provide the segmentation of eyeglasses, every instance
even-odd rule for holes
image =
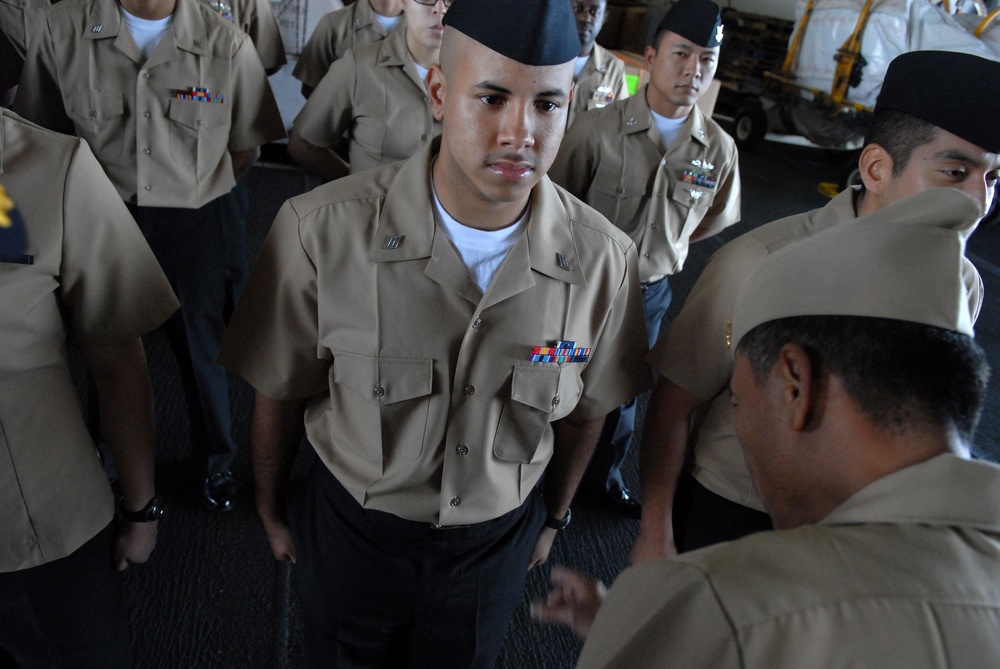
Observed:
[[[412,0],[418,4],[426,6],[432,6],[436,5],[439,0]],[[445,8],[450,8],[454,0],[440,0],[443,4]]]

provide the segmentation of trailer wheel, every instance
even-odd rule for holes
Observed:
[[[739,148],[743,150],[752,151],[763,141],[768,129],[767,114],[759,103],[755,101],[741,107],[737,112],[734,118],[734,138]]]

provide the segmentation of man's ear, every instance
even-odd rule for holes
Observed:
[[[861,178],[866,190],[876,196],[883,195],[893,175],[894,162],[891,156],[881,145],[872,143],[865,146],[859,157],[859,169]]]
[[[646,69],[650,72],[652,72],[652,64],[655,59],[657,51],[653,46],[646,46],[644,54],[645,59]]]
[[[820,390],[813,359],[803,347],[793,343],[788,343],[781,349],[775,370],[781,385],[781,394],[780,401],[788,417],[790,430],[805,431],[813,425],[822,412]]]
[[[444,116],[444,104],[446,93],[446,80],[439,64],[435,63],[431,67],[428,72],[427,79],[427,86],[430,99],[430,104],[434,118],[440,122]]]

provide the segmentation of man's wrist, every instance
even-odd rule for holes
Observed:
[[[118,505],[118,514],[124,520],[135,523],[143,523],[154,522],[158,520],[163,516],[165,509],[162,499],[158,496],[153,496],[142,508],[137,511],[131,511],[126,508],[124,497],[120,499]]]
[[[545,523],[545,527],[558,531],[565,529],[569,524],[571,520],[571,509],[567,508],[565,515],[561,518],[556,518],[552,516],[547,516]]]

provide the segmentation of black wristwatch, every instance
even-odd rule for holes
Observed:
[[[130,511],[125,508],[123,498],[119,499],[118,510],[120,517],[128,521],[138,523],[143,523],[157,521],[164,515],[165,509],[162,499],[158,496],[154,496],[140,511]]]
[[[567,509],[565,516],[560,519],[549,516],[546,518],[545,525],[548,528],[560,531],[566,528],[569,524],[571,520],[571,509]]]

